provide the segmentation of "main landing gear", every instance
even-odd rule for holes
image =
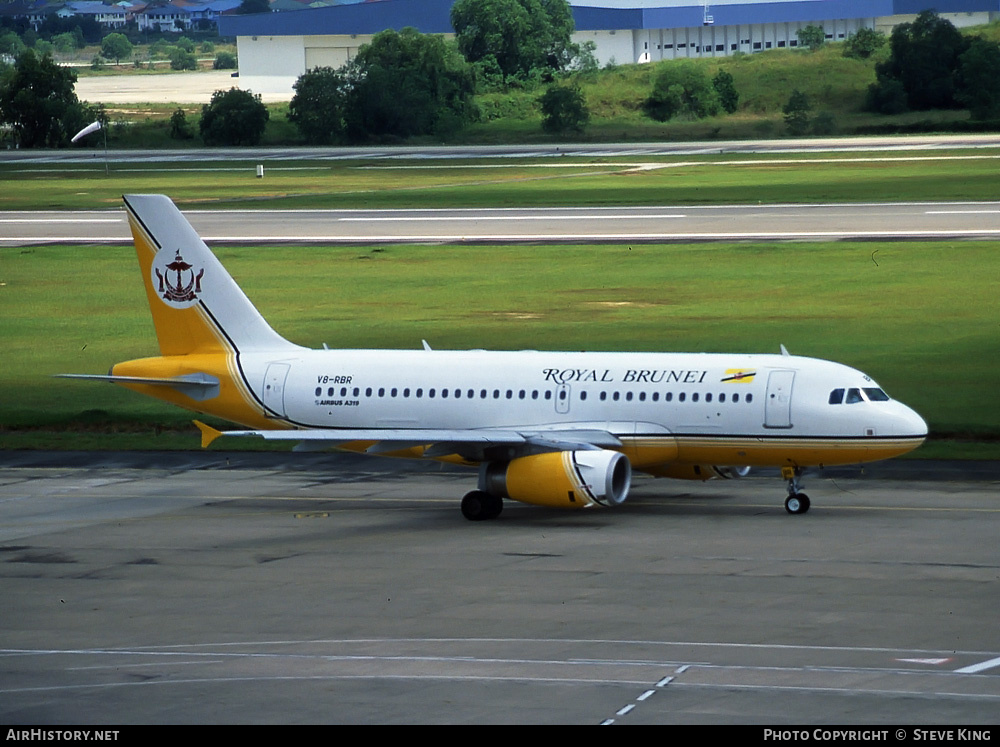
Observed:
[[[471,521],[477,521],[493,519],[501,514],[503,507],[503,498],[484,491],[477,490],[467,493],[461,502],[461,509],[464,517]]]
[[[787,512],[791,514],[804,514],[810,509],[810,498],[804,493],[800,492],[800,480],[802,472],[800,467],[784,467],[782,470],[782,477],[788,481],[787,491],[788,495],[785,501],[785,507]]]

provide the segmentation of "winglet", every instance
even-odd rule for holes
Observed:
[[[201,447],[206,448],[219,437],[223,435],[222,432],[198,420],[193,420],[194,424],[198,427],[201,432]]]

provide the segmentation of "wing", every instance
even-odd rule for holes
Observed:
[[[221,431],[196,420],[196,424],[202,433],[202,447],[206,447],[221,436],[256,437],[271,441],[297,441],[296,450],[308,450],[335,447],[361,442],[372,442],[364,449],[367,453],[380,454],[396,452],[415,447],[423,447],[423,457],[443,457],[456,455],[468,461],[480,461],[498,459],[511,459],[532,454],[561,451],[609,449],[622,448],[622,442],[609,431],[596,429],[547,429],[543,428],[481,429],[322,429],[296,430],[243,430]]]

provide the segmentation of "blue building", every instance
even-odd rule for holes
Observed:
[[[860,28],[874,28],[888,32],[896,24],[912,20],[919,11],[933,8],[958,27],[982,24],[1000,17],[1000,0],[720,0],[710,3],[695,3],[690,0],[571,0],[576,29],[574,42],[594,42],[599,63],[642,63],[670,59],[727,55],[798,46],[797,31],[808,25],[822,26],[829,41],[843,41]],[[223,17],[219,19],[220,34],[237,37],[241,85],[259,93],[291,93],[294,82],[307,70],[320,66],[340,67],[352,58],[359,47],[381,31],[411,26],[425,33],[452,35],[449,13],[455,0],[384,0],[380,1],[277,13]]]

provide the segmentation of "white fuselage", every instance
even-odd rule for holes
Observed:
[[[926,436],[926,424],[912,409],[894,400],[875,401],[864,393],[880,389],[867,375],[841,364],[799,356],[731,354],[342,350],[301,350],[280,359],[261,354],[241,356],[241,365],[247,384],[271,416],[295,428],[470,428],[601,429],[625,439],[666,437],[673,443],[692,438],[703,444],[776,442],[844,440],[854,445]],[[830,404],[831,391],[861,391],[858,401]],[[844,459],[808,458],[803,463],[837,463]],[[852,451],[845,461],[865,461]],[[746,464],[758,461],[743,454]]]

